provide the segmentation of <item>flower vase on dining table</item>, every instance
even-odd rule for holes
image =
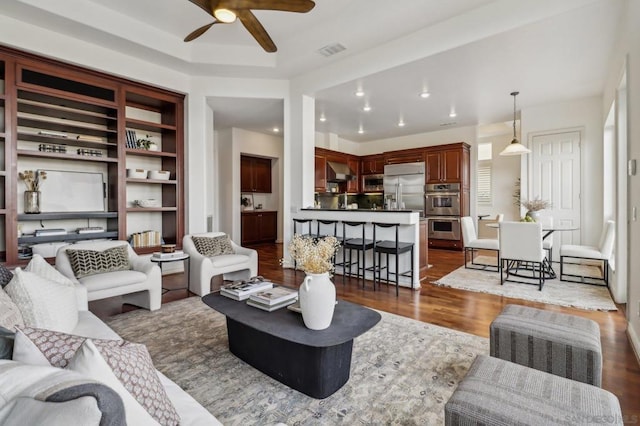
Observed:
[[[313,330],[322,330],[329,327],[332,320],[335,307],[336,297],[336,291],[335,286],[330,279],[328,271],[323,273],[308,273],[299,289],[299,300],[303,321],[306,327]]]
[[[541,210],[537,210],[533,211],[529,210],[531,211],[527,211],[526,216],[530,217],[534,222],[539,222],[541,218],[541,214],[542,212]]]

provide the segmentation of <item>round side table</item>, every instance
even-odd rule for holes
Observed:
[[[151,255],[151,261],[159,264],[161,271],[164,263],[169,263],[173,262],[182,261],[184,265],[186,278],[186,286],[181,288],[173,289],[162,288],[164,294],[170,291],[176,290],[180,290],[185,289],[189,292],[190,274],[190,254],[184,253],[179,256],[164,258],[158,258]]]

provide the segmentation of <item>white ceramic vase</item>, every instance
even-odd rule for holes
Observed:
[[[526,214],[526,216],[528,216],[532,218],[535,222],[539,222],[539,221],[541,217],[541,211],[537,211],[528,211]]]
[[[308,273],[305,278],[299,289],[299,299],[303,320],[306,327],[313,330],[322,330],[328,328],[331,323],[335,307],[336,295],[335,287],[329,277],[329,273],[314,274]]]

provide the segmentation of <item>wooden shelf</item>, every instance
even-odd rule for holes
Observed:
[[[154,157],[169,157],[173,158],[177,157],[177,154],[168,152],[160,151],[152,151],[143,149],[131,148],[126,148],[126,153],[134,155]]]
[[[164,130],[176,130],[176,126],[159,123],[157,123],[136,119],[130,118],[126,118],[126,127],[128,128],[144,130],[155,132],[156,131],[162,132],[160,131]]]
[[[18,139],[22,141],[44,143],[69,146],[70,145],[83,148],[102,149],[116,148],[118,143],[112,142],[102,142],[82,140],[81,139],[67,138],[52,136],[40,135],[24,133],[18,133]]]
[[[102,162],[107,163],[117,163],[118,159],[114,157],[100,156],[85,156],[76,154],[44,152],[32,150],[17,149],[18,156],[24,156],[45,158],[65,160],[82,161]]]
[[[108,238],[118,238],[118,231],[107,231],[108,232],[78,234],[76,233],[70,233],[63,235],[41,236],[25,236],[18,238],[18,244],[33,244],[53,242],[64,241],[75,241]]]
[[[136,207],[126,208],[127,213],[140,213],[145,212],[143,213],[156,212],[166,212],[177,211],[177,207],[154,207],[150,208]]]
[[[52,220],[80,219],[113,218],[118,218],[118,212],[47,212],[49,213],[29,214],[18,214],[17,217],[19,221],[29,221]]]
[[[74,124],[26,117],[22,116],[18,116],[17,121],[18,126],[21,126],[45,130],[74,134],[85,135],[108,138],[108,137],[117,135],[117,130],[113,129],[99,129],[94,127],[84,126],[78,124]]]
[[[18,112],[27,113],[54,118],[62,120],[70,120],[101,125],[108,127],[110,126],[115,127],[117,123],[115,116],[110,116],[106,114],[96,112],[80,110],[54,104],[43,103],[29,100],[18,99]]]
[[[151,184],[176,185],[178,181],[174,180],[164,180],[144,179],[128,178],[126,179],[127,183]]]
[[[77,96],[63,92],[57,92],[54,96],[47,90],[35,87],[31,87],[27,89],[21,87],[18,91],[18,98],[21,103],[26,100],[38,103],[55,105],[56,108],[65,108],[71,110],[81,111],[88,115],[92,113],[99,116],[110,116],[111,114],[115,117],[117,114],[117,105],[107,101],[98,100],[97,104],[93,99],[89,100],[78,100]],[[108,106],[105,106],[104,102],[108,102]]]

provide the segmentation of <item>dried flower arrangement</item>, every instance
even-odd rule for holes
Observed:
[[[319,238],[295,234],[289,245],[289,249],[291,257],[301,269],[307,273],[319,274],[327,272],[331,273],[334,269],[332,259],[340,244],[336,237],[330,236]]]
[[[18,175],[20,179],[24,182],[27,189],[27,191],[39,191],[42,181],[46,180],[47,175],[45,170],[26,170],[23,172],[19,172]]]
[[[551,202],[547,200],[543,200],[539,198],[536,198],[532,200],[522,200],[520,203],[521,206],[527,209],[527,211],[537,211],[546,209],[551,207]]]

